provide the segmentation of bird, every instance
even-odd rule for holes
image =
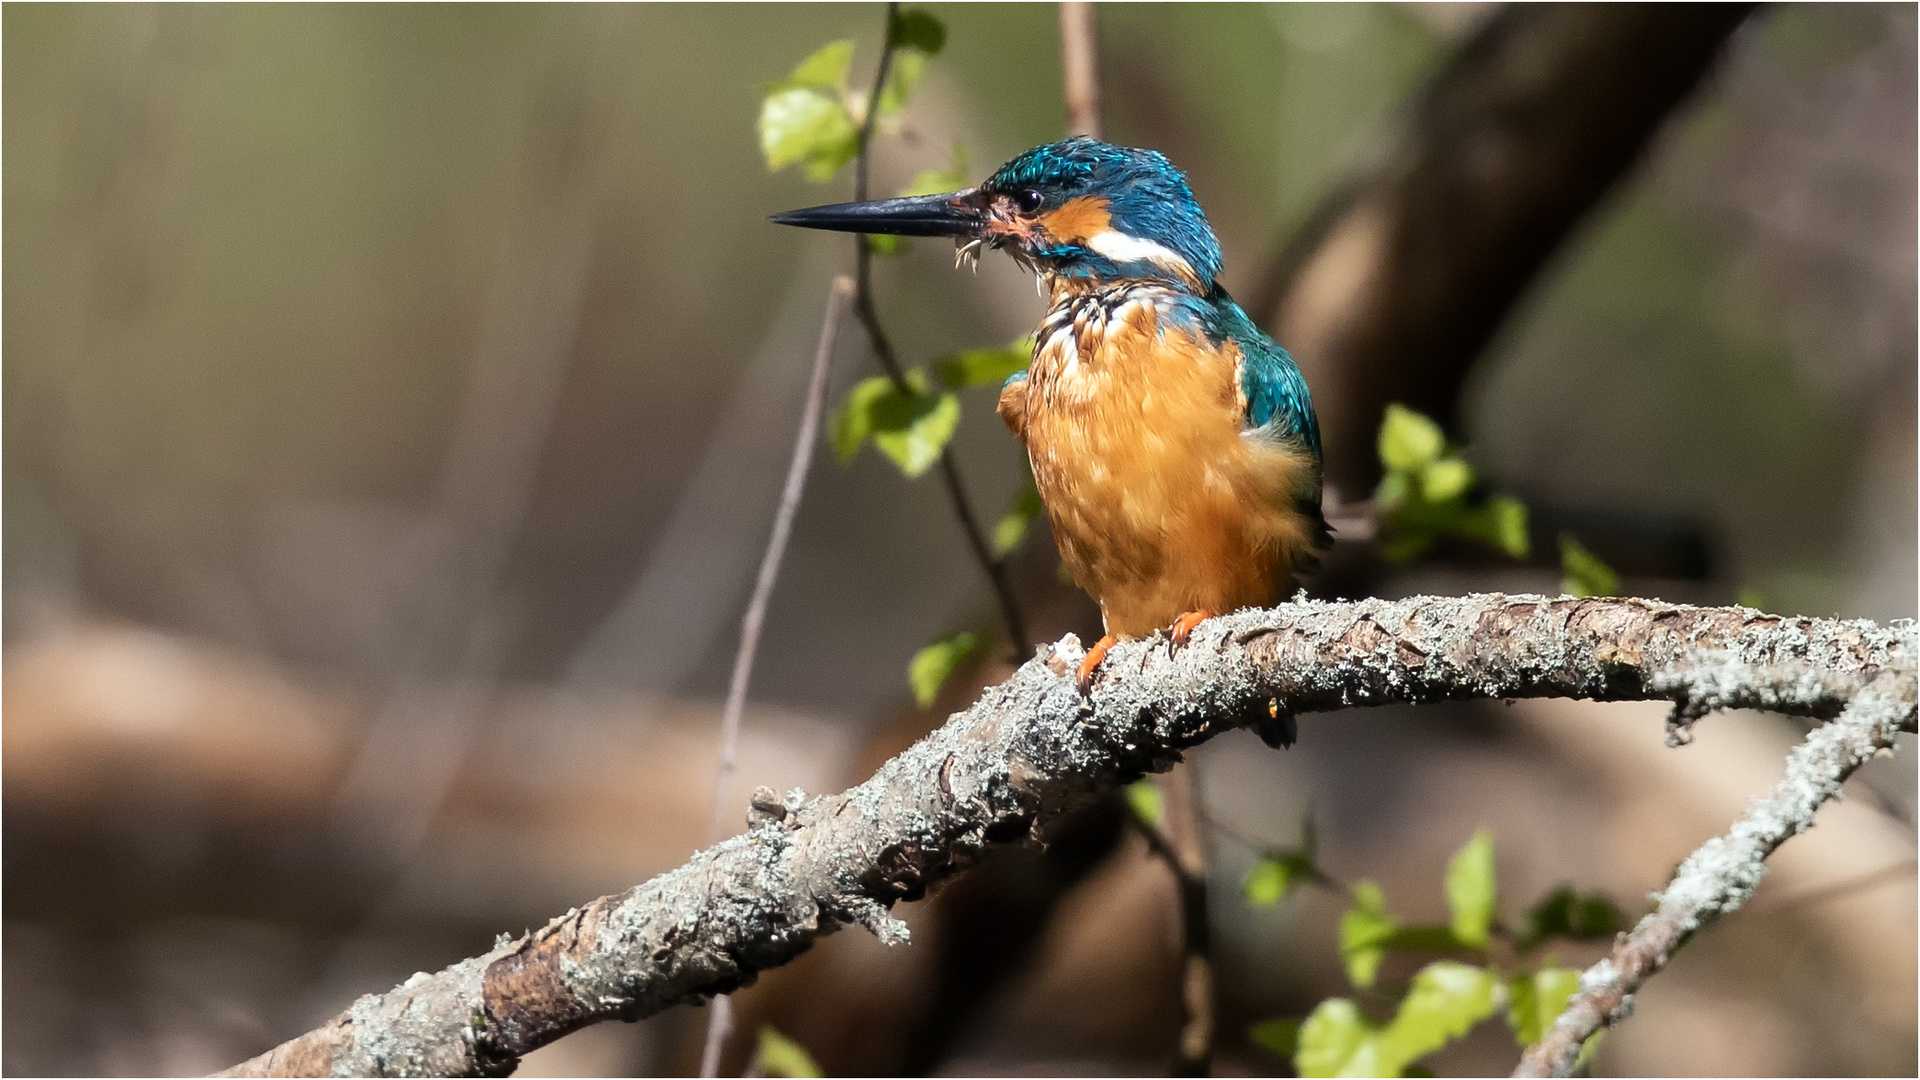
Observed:
[[[1211,615],[1283,600],[1331,541],[1321,507],[1322,447],[1307,382],[1291,355],[1257,327],[1221,284],[1222,258],[1217,239],[1185,176],[1163,153],[1077,136],[1031,149],[1010,160],[975,188],[939,194],[827,205],[775,214],[774,223],[817,229],[954,239],[957,265],[998,249],[1032,272],[1048,303],[1027,370],[1006,380],[997,409],[1025,450],[1064,565],[1101,608],[1105,635],[1083,655],[1075,677],[1082,694],[1090,693],[1099,666],[1116,642],[1167,632],[1170,649],[1186,644],[1197,625]],[[1291,742],[1289,726],[1275,716],[1267,734]]]

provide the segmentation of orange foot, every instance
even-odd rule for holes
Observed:
[[[1168,651],[1170,657],[1176,648],[1185,646],[1189,642],[1192,632],[1200,623],[1214,616],[1211,612],[1201,609],[1187,612],[1178,617],[1169,629],[1169,644]]]
[[[1084,696],[1089,695],[1096,670],[1110,649],[1118,642],[1112,634],[1106,634],[1085,652],[1076,672],[1076,684],[1081,694]]]

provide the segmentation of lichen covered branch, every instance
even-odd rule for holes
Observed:
[[[519,1056],[577,1028],[606,1019],[635,1019],[742,986],[843,925],[862,925],[891,944],[908,936],[887,909],[970,865],[992,846],[1046,836],[1052,821],[1103,791],[1173,765],[1183,751],[1224,731],[1274,715],[1406,702],[1534,696],[1694,702],[1706,686],[1757,685],[1741,702],[1805,716],[1834,717],[1866,686],[1889,672],[1898,686],[1911,687],[1917,648],[1913,626],[1774,617],[1742,608],[1694,608],[1634,600],[1491,595],[1282,605],[1209,620],[1172,656],[1162,641],[1127,642],[1111,651],[1089,697],[1077,692],[1071,673],[1083,650],[1072,636],[1049,648],[860,785],[839,795],[757,802],[746,832],[695,855],[686,865],[621,894],[600,898],[482,956],[361,1000],[331,1023],[232,1069],[229,1075],[482,1075],[509,1072]]]
[[[1858,693],[1835,722],[1814,729],[1788,757],[1784,778],[1723,836],[1712,839],[1689,856],[1658,900],[1658,908],[1616,942],[1611,954],[1582,973],[1581,988],[1540,1042],[1526,1051],[1515,1077],[1570,1076],[1586,1039],[1631,1013],[1634,994],[1694,932],[1749,901],[1765,872],[1765,860],[1783,841],[1811,827],[1818,807],[1839,795],[1843,781],[1877,752],[1891,747],[1898,732],[1914,730],[1916,710],[1913,670],[1885,671]]]

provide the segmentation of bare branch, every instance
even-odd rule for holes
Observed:
[[[804,489],[818,435],[828,373],[837,343],[842,313],[856,291],[852,280],[840,275],[832,283],[790,465],[754,589],[742,622],[742,631],[722,716],[720,757],[708,837],[709,844],[723,838],[725,796],[735,768],[741,718],[764,621]],[[730,1002],[723,996],[714,1000],[702,1057],[701,1077],[717,1077],[720,1053],[732,1027]]]
[[[838,795],[755,806],[746,832],[697,854],[686,865],[624,893],[601,898],[489,953],[359,1001],[334,1021],[233,1069],[228,1075],[450,1075],[503,1073],[524,1053],[585,1025],[608,1019],[636,1019],[741,986],[845,924],[863,925],[888,943],[906,941],[906,930],[886,909],[973,864],[992,846],[1046,836],[1053,820],[1106,790],[1177,762],[1181,752],[1224,731],[1273,715],[1447,699],[1554,696],[1604,700],[1690,700],[1703,669],[1767,684],[1755,704],[1803,716],[1834,717],[1860,689],[1889,671],[1898,686],[1911,686],[1917,650],[1914,625],[1774,617],[1744,608],[1697,608],[1627,599],[1485,595],[1329,604],[1300,602],[1208,620],[1175,655],[1151,639],[1114,648],[1089,699],[1076,691],[1071,671],[1084,650],[1072,636],[1049,648],[858,787]],[[1774,678],[1792,670],[1819,677]]]
[[[1098,75],[1094,4],[1089,0],[1062,0],[1059,7],[1065,99],[1067,104],[1069,134],[1099,137],[1100,129],[1100,92]]]
[[[1788,757],[1784,778],[1723,836],[1712,839],[1687,858],[1659,900],[1658,908],[1617,941],[1611,954],[1583,972],[1580,989],[1541,1041],[1525,1053],[1514,1077],[1570,1076],[1585,1040],[1631,1014],[1634,993],[1698,930],[1747,903],[1766,871],[1764,860],[1785,840],[1811,827],[1818,807],[1840,793],[1843,781],[1878,751],[1892,746],[1897,732],[1914,730],[1916,713],[1914,672],[1910,669],[1885,671],[1859,692],[1834,723],[1815,728]]]

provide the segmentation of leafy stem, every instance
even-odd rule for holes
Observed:
[[[942,446],[939,459],[940,475],[970,550],[991,583],[1012,654],[1017,660],[1029,643],[1023,615],[1011,583],[1007,557],[997,557],[984,532],[950,448]],[[872,250],[867,235],[856,235],[855,310],[878,361],[897,391],[904,396],[914,394],[879,318],[873,295],[871,270]],[[900,19],[899,3],[889,2],[883,44],[871,94],[858,131],[854,169],[854,200],[865,201],[869,194],[869,152],[883,90],[892,67]]]

